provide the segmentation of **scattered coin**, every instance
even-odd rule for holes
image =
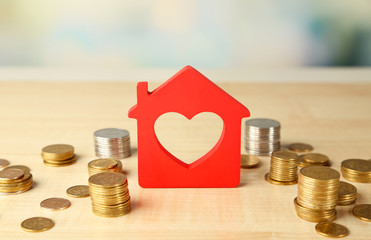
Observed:
[[[241,155],[241,168],[254,168],[258,167],[260,163],[260,159],[257,157],[252,155],[242,154]]]
[[[288,146],[288,148],[290,151],[299,152],[310,152],[314,149],[313,148],[311,145],[303,143],[293,143]]]
[[[0,169],[4,168],[8,166],[10,164],[8,160],[4,159],[0,159]]]
[[[104,158],[100,159],[97,159],[92,161],[88,163],[88,168],[89,176],[91,176],[98,173],[111,171],[109,172],[115,172],[122,173],[122,164],[120,160],[108,159],[109,158],[103,159]]]
[[[297,166],[298,160],[298,155],[295,153],[287,151],[276,151],[271,154],[270,170],[269,174],[265,178],[267,182],[279,185],[285,185],[296,184],[298,177],[297,173],[298,165]]]
[[[347,236],[349,234],[349,230],[344,226],[336,223],[330,222],[320,222],[322,223],[318,223],[315,227],[315,231],[316,229],[317,233],[323,236],[328,237],[335,238],[339,238]]]
[[[131,156],[130,141],[130,136],[128,131],[124,129],[110,128],[104,128],[106,129],[101,129],[94,132],[95,150],[96,156],[102,158],[121,159],[126,158]]]
[[[74,147],[70,145],[66,144],[53,144],[55,145],[50,145],[43,148],[42,151],[42,157],[46,166],[56,167],[67,166],[72,164],[76,162],[76,156],[74,153]]]
[[[343,206],[352,204],[356,201],[357,195],[357,188],[353,185],[349,183],[341,181],[340,180],[340,185],[338,191],[338,205]]]
[[[307,153],[309,154],[304,154],[299,156],[299,161],[298,165],[301,167],[313,166],[316,165],[329,166],[330,162],[328,156],[318,153]]]
[[[21,228],[25,231],[30,232],[40,232],[45,231],[51,229],[54,225],[54,221],[50,219],[43,217],[35,217],[24,220],[21,224]]]
[[[254,119],[250,119],[245,122],[245,148],[249,155],[265,156],[269,156],[275,151],[280,149],[280,129],[281,127],[279,122],[275,120],[271,119],[261,118]]]
[[[364,221],[371,222],[371,204],[360,204],[362,205],[358,205],[353,208],[352,212],[354,216]]]
[[[75,185],[77,186],[73,186],[69,188],[68,188],[66,192],[68,196],[76,198],[80,198],[89,197],[90,195],[89,190],[89,186],[85,185]]]
[[[71,203],[69,200],[62,198],[50,198],[43,200],[40,204],[41,207],[49,210],[58,211],[63,210],[69,207],[70,207]]]

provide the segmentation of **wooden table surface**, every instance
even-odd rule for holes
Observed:
[[[300,219],[294,210],[293,200],[297,195],[297,185],[287,186],[275,186],[264,181],[264,176],[269,170],[269,158],[263,158],[259,169],[241,169],[241,183],[238,188],[226,189],[143,189],[138,186],[136,144],[136,120],[127,118],[128,109],[137,102],[135,83],[63,82],[4,82],[0,83],[0,158],[8,159],[13,164],[23,164],[30,167],[35,181],[34,187],[30,191],[17,195],[0,195],[0,239],[173,239],[325,239],[314,231],[315,224]],[[348,158],[371,159],[371,84],[331,83],[326,84],[244,83],[220,83],[221,87],[249,108],[252,117],[266,117],[279,120],[282,126],[281,139],[283,146],[295,142],[304,142],[312,144],[317,152],[326,154],[330,157],[333,168],[339,171],[341,161]],[[91,212],[91,198],[75,199],[66,196],[65,190],[72,185],[87,184],[87,163],[95,158],[92,134],[96,129],[114,127],[129,129],[131,136],[133,155],[122,162],[127,173],[132,204],[132,212],[126,216],[109,219],[96,216]],[[55,143],[66,143],[74,146],[78,157],[78,163],[67,167],[55,168],[44,166],[40,154],[42,147]],[[346,225],[351,232],[347,239],[371,239],[371,223],[363,222],[350,215],[353,205],[337,207],[338,217],[335,222]],[[25,233],[19,226],[24,219],[34,216],[50,217],[56,224],[51,230],[40,233]],[[39,208],[40,201],[50,197],[66,197],[73,203],[69,209],[58,212],[52,212]],[[371,203],[371,184],[353,183],[359,190],[358,203]],[[206,139],[218,130],[210,125],[204,135]],[[180,126],[168,119],[168,133]],[[194,145],[182,146],[191,152]],[[159,84],[150,84],[151,90]]]

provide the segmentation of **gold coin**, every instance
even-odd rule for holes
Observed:
[[[23,177],[25,173],[23,170],[19,169],[5,169],[1,171],[0,172],[0,181],[5,180],[5,181],[19,179]]]
[[[89,186],[85,185],[75,185],[77,186],[73,186],[69,188],[68,188],[66,192],[68,196],[76,198],[80,198],[89,197],[90,195],[89,190]]]
[[[353,208],[352,212],[354,216],[364,221],[366,221],[371,222],[371,204],[360,204],[362,205],[358,205]]]
[[[44,165],[51,167],[63,167],[71,165],[77,162],[76,161],[75,159],[74,161],[66,162],[68,163],[59,164],[51,163],[44,161]]]
[[[348,160],[344,160],[341,164],[341,166],[349,170],[357,172],[367,173],[371,173],[371,162],[366,160],[360,159],[346,159]]]
[[[63,210],[69,207],[70,207],[71,204],[69,200],[62,198],[50,198],[43,200],[40,204],[41,207],[46,209],[56,211]]]
[[[242,154],[241,155],[241,164],[240,162],[241,168],[257,168],[260,163],[260,159],[257,157],[252,155]]]
[[[9,162],[8,160],[4,159],[0,159],[0,169],[3,168],[7,167],[10,163]]]
[[[303,143],[293,143],[288,146],[288,149],[295,152],[309,152],[313,150],[313,147],[311,145]]]
[[[93,168],[100,169],[109,169],[114,168],[118,166],[118,161],[113,159],[108,159],[108,158],[106,159],[97,159],[90,162],[89,162],[88,166]]]
[[[30,168],[26,166],[22,165],[12,165],[7,167],[3,170],[8,169],[20,169],[24,171],[25,173],[25,175],[30,173]]]
[[[330,222],[320,222],[322,223],[318,223],[315,227],[315,230],[321,235],[326,237],[339,238],[347,236],[349,234],[349,230],[344,226],[336,223]]]
[[[330,163],[329,162],[329,158],[326,155],[318,153],[307,153],[309,154],[305,154],[301,155],[302,161],[309,164],[317,164],[321,165]]]
[[[111,172],[102,172],[104,173],[99,173],[94,175],[89,178],[89,183],[93,185],[94,186],[108,187],[112,187],[124,184],[126,183],[126,177],[125,175],[121,173]]]
[[[314,179],[319,180],[335,180],[340,178],[340,173],[337,171],[329,167],[321,166],[308,166],[310,167],[305,167],[300,170],[300,172],[303,176]]]
[[[54,145],[49,145],[43,148],[42,151],[43,153],[50,154],[64,154],[69,153],[74,151],[74,147],[70,145],[66,144],[52,144]]]
[[[45,231],[51,229],[54,225],[54,221],[50,219],[42,217],[35,217],[24,220],[21,224],[21,228],[25,231],[32,232],[40,232]]]
[[[295,153],[294,153],[287,151],[283,151],[280,150],[273,152],[271,156],[277,159],[288,160],[293,160],[298,158],[298,155]]]
[[[339,197],[350,195],[356,195],[357,193],[357,188],[353,185],[349,183],[341,181],[340,180],[339,190],[338,188],[338,193]]]
[[[268,172],[265,176],[265,180],[269,183],[276,185],[292,185],[297,183],[297,179],[292,181],[277,181],[271,178],[269,173]]]

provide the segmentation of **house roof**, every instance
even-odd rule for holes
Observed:
[[[159,87],[149,94],[148,89],[148,84],[145,82],[138,83],[138,104],[132,107],[129,112],[129,117],[138,116],[137,111],[140,111],[142,104],[161,102],[163,106],[155,106],[161,108],[166,108],[166,112],[172,111],[176,112],[179,107],[179,104],[185,104],[191,108],[203,108],[203,111],[209,111],[216,112],[227,111],[242,118],[250,116],[249,110],[243,105],[232,97],[222,89],[191,66],[186,66]],[[151,101],[141,101],[142,96],[144,98],[148,97]]]

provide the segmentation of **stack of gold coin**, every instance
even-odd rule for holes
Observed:
[[[88,168],[89,176],[91,176],[98,173],[105,172],[115,172],[122,173],[122,164],[120,160],[109,159],[107,158],[105,159],[97,159],[90,162],[89,161]]]
[[[295,208],[298,216],[303,219],[307,221],[314,222],[331,221],[335,219],[336,217],[336,211],[335,209],[327,210],[320,210],[310,209],[302,206],[297,202],[297,198],[295,198],[294,201]]]
[[[328,166],[330,164],[328,156],[318,153],[307,153],[309,154],[304,154],[299,156],[299,164],[298,162],[299,167],[305,167],[317,165]]]
[[[28,167],[20,165],[13,165],[15,166],[10,166],[1,171],[0,172],[0,193],[3,194],[14,194],[21,193],[27,191],[31,188],[33,183],[32,176]]]
[[[331,221],[336,218],[336,212],[335,208],[337,204],[340,174],[336,170],[323,166],[308,166],[310,167],[305,167],[300,170],[298,180],[298,195],[295,204],[298,216],[305,220],[314,222]]]
[[[340,184],[338,192],[338,205],[339,205],[343,206],[352,204],[356,201],[357,195],[357,188],[353,185],[346,182],[340,181]]]
[[[298,177],[297,173],[298,165],[297,167],[298,161],[298,155],[295,153],[287,151],[274,151],[271,156],[270,168],[270,172],[266,174],[265,178],[267,182],[274,184],[281,185],[285,185],[296,184]]]
[[[350,181],[364,183],[371,183],[371,162],[367,160],[359,159],[347,159],[349,160],[344,160],[341,164],[341,168],[342,176],[346,179]]]
[[[67,166],[72,164],[76,162],[76,157],[74,153],[74,147],[70,145],[64,144],[53,144],[55,145],[50,145],[43,148],[42,151],[41,155],[44,161],[44,164],[48,166],[54,167]]]
[[[116,217],[124,215],[130,212],[131,208],[130,198],[129,193],[127,180],[125,175],[121,173],[111,172],[102,172],[104,173],[93,174],[89,179],[89,190],[92,201],[92,207],[93,213],[99,216],[106,217]]]

